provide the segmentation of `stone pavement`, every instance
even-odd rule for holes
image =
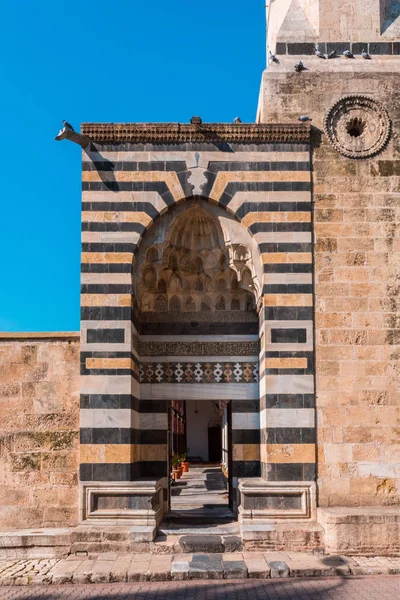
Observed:
[[[285,553],[253,553],[241,552],[205,554],[119,554],[110,552],[94,556],[81,556],[71,555],[66,559],[0,560],[0,586],[22,586],[46,584],[56,585],[67,584],[103,583],[209,579],[272,579],[287,578],[362,575],[400,575],[400,558],[380,557],[350,557],[316,554],[309,554],[289,552]]]
[[[394,600],[399,597],[400,585],[400,577],[337,577],[313,579],[289,579],[206,581],[116,583],[112,585],[93,584],[54,586],[50,588],[42,586],[27,587],[0,587],[0,600],[377,600]]]

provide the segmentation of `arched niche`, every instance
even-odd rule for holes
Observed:
[[[262,278],[262,266],[259,258],[257,244],[248,231],[235,217],[222,208],[202,199],[191,199],[171,207],[143,236],[136,259],[133,277],[134,292],[138,313],[147,321],[166,321],[171,313],[171,320],[177,319],[177,312],[180,320],[221,320],[234,321],[240,312],[247,312],[246,319],[257,318],[256,308],[258,304]]]

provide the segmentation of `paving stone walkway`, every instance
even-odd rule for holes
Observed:
[[[183,581],[123,583],[116,583],[112,585],[93,584],[53,586],[50,588],[42,586],[24,587],[0,587],[0,600],[377,600],[398,600],[400,587],[400,577],[338,577],[306,579],[235,580],[225,581]]]
[[[86,557],[71,555],[67,559],[0,560],[0,586],[52,585],[67,584],[103,583],[209,579],[265,579],[362,575],[400,575],[400,558],[376,557],[351,557],[295,553],[259,553],[237,552],[232,553],[159,555],[155,554],[118,554],[109,552],[95,556]]]

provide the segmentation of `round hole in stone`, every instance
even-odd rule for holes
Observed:
[[[356,138],[361,136],[365,130],[366,124],[360,117],[352,117],[348,122],[346,126],[347,132],[351,137]]]

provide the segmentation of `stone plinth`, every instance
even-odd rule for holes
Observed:
[[[325,531],[325,550],[329,553],[342,553],[364,555],[368,554],[377,555],[394,555],[400,552],[400,512],[397,507],[363,507],[359,508],[345,507],[335,507],[333,508],[318,508],[318,520]]]
[[[83,523],[92,524],[124,525],[129,524],[140,526],[146,526],[157,527],[161,521],[163,513],[162,480],[146,481],[139,481],[115,483],[103,482],[92,482],[81,486],[81,515]]]
[[[239,523],[244,524],[250,524],[264,521],[310,519],[314,517],[316,508],[315,489],[315,483],[310,481],[302,482],[275,482],[267,481],[261,478],[253,478],[251,479],[240,479],[238,488],[240,497],[239,514]]]

